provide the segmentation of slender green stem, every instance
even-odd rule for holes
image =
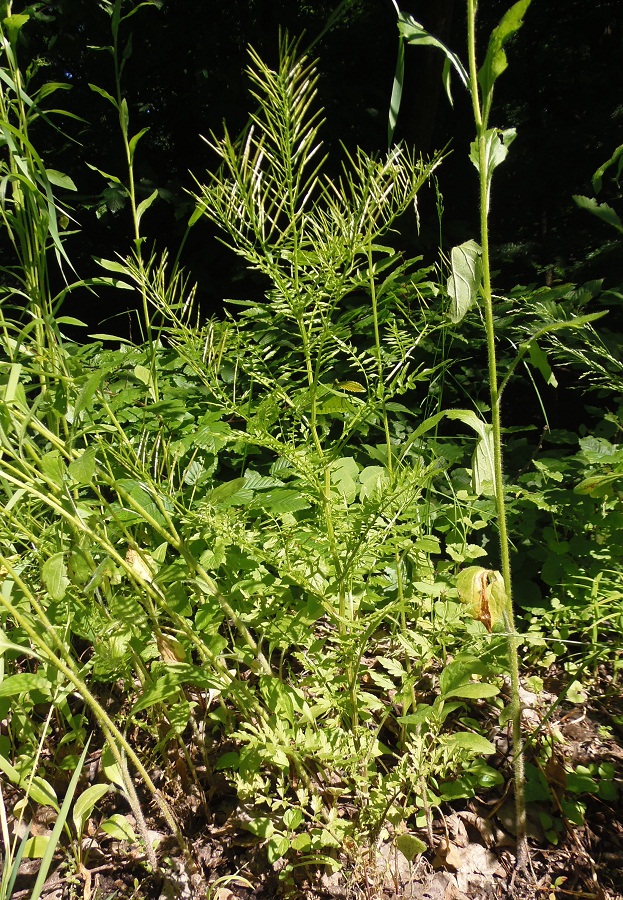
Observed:
[[[518,646],[519,640],[515,625],[512,598],[512,582],[503,475],[503,459],[500,404],[495,339],[495,328],[489,254],[489,180],[487,150],[487,120],[481,113],[476,63],[475,29],[476,11],[476,0],[468,0],[468,45],[470,86],[477,136],[480,185],[480,223],[483,279],[482,292],[485,320],[494,458],[495,503],[499,535],[501,566],[507,603],[504,617],[508,638],[512,712],[513,758],[517,839],[517,870],[527,870],[528,858],[526,823],[524,753],[521,715]],[[486,96],[483,107],[490,110],[491,98]]]

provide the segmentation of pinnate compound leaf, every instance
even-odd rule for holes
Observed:
[[[523,17],[532,0],[518,0],[504,15],[496,28],[492,31],[485,60],[477,75],[485,101],[488,105],[493,86],[498,77],[505,71],[508,66],[506,54],[503,48],[508,39],[514,35],[523,24]]]
[[[452,273],[447,282],[447,288],[451,301],[449,314],[451,321],[455,324],[461,321],[476,301],[482,280],[482,252],[478,243],[470,240],[452,249],[451,254],[451,267]]]

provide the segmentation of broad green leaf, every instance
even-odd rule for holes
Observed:
[[[143,215],[149,208],[157,198],[159,193],[156,188],[150,195],[138,205],[136,212],[136,216],[137,228],[140,223],[141,219]]]
[[[74,191],[78,190],[73,180],[67,175],[54,169],[46,169],[46,175],[51,184],[66,190]]]
[[[91,374],[81,389],[76,401],[74,408],[74,418],[78,417],[82,411],[88,408],[94,395],[98,389],[104,374],[100,369]]]
[[[43,581],[51,598],[55,600],[62,600],[66,594],[66,589],[70,582],[67,573],[67,569],[63,552],[57,552],[47,559],[43,565],[41,571]]]
[[[494,450],[493,429],[491,425],[486,425],[484,434],[478,441],[472,459],[472,476],[474,493],[478,496],[495,496],[496,490],[495,463]]]
[[[102,88],[95,84],[89,83],[88,86],[90,89],[101,96],[109,102],[118,110],[118,105],[116,99],[112,95]]]
[[[411,15],[401,12],[399,16],[398,23],[399,30],[401,35],[409,44],[423,46],[433,46],[441,50],[444,54],[446,58],[458,74],[464,86],[468,86],[469,78],[468,73],[458,57],[445,45],[439,40],[426,31],[422,25],[414,19]]]
[[[121,100],[120,106],[118,107],[119,111],[119,119],[121,128],[124,135],[127,135],[129,123],[129,109],[126,97]]]
[[[450,409],[444,414],[450,419],[460,421],[475,431],[481,439],[486,439],[488,429],[491,427],[472,410]]]
[[[112,837],[118,840],[124,840],[134,844],[138,839],[131,824],[125,816],[116,812],[110,818],[106,820],[100,825],[100,829]]]
[[[389,480],[389,476],[386,468],[378,466],[366,466],[359,474],[359,480],[361,484],[360,497],[361,500],[368,499],[373,500],[378,499],[381,495],[385,486]]]
[[[278,515],[289,513],[308,508],[309,502],[299,491],[286,488],[277,488],[261,494],[256,498],[256,502],[264,509],[269,512]]]
[[[95,473],[96,467],[96,449],[92,447],[84,451],[81,456],[70,463],[68,468],[70,476],[79,484],[85,485],[90,483]]]
[[[473,675],[477,675],[487,677],[489,673],[487,666],[479,659],[471,654],[465,653],[460,653],[454,660],[445,666],[440,675],[440,690],[443,697],[448,693],[459,686],[470,682]]]
[[[269,839],[267,846],[267,855],[269,863],[272,864],[283,857],[287,853],[290,848],[290,842],[288,837],[283,835],[275,835]]]
[[[359,467],[353,457],[343,457],[334,461],[331,465],[331,481],[335,486],[348,505],[355,500],[358,488],[357,481],[359,474]]]
[[[490,108],[491,95],[495,81],[505,71],[508,66],[506,55],[503,47],[510,37],[516,33],[523,24],[523,17],[532,0],[518,0],[504,15],[498,25],[491,34],[487,52],[484,63],[478,73],[478,78],[482,91],[485,109]]]
[[[407,832],[398,835],[394,841],[395,845],[405,858],[410,862],[427,850],[427,844],[415,835]]]
[[[70,316],[60,316],[56,318],[56,323],[60,325],[67,324],[76,327],[88,327],[86,323],[74,317]]]
[[[34,691],[41,691],[45,696],[49,696],[51,692],[51,686],[49,681],[42,676],[34,673],[20,673],[5,678],[0,684],[0,697],[7,696],[13,696]]]
[[[41,458],[41,469],[44,475],[58,488],[62,488],[64,484],[64,478],[66,470],[65,465],[58,450],[54,450],[44,454]]]
[[[81,838],[84,826],[98,801],[109,792],[109,785],[103,784],[94,784],[85,789],[77,799],[74,804],[72,816],[77,838]]]
[[[181,684],[193,684],[205,690],[223,690],[223,684],[204,670],[190,664],[178,663],[169,665],[169,671],[157,679],[155,683],[144,692],[131,709],[130,715],[133,715],[158,703],[179,695]]]
[[[474,755],[483,756],[491,755],[496,753],[496,747],[489,741],[480,735],[469,732],[461,732],[447,736],[445,741],[447,746],[465,750]]]
[[[123,263],[114,260],[110,260],[103,258],[94,257],[95,261],[106,270],[127,275],[129,274],[127,266]]]
[[[451,252],[451,275],[448,279],[447,286],[448,293],[451,299],[449,314],[451,321],[456,324],[462,320],[466,314],[476,302],[482,281],[482,250],[477,242],[470,240],[454,248]]]
[[[206,498],[209,503],[217,505],[229,499],[243,489],[246,485],[244,478],[238,478],[222,484],[210,491]]]
[[[535,368],[540,372],[546,383],[554,388],[558,386],[557,380],[553,373],[547,356],[535,339],[529,341],[528,349],[530,361]]]
[[[392,144],[401,103],[404,79],[404,42],[402,37],[399,37],[397,61],[393,80],[388,121],[388,147]]]
[[[2,29],[6,34],[11,44],[13,44],[17,41],[21,28],[29,21],[30,16],[26,14],[14,14],[7,17],[2,20]]]
[[[17,388],[20,382],[20,378],[22,370],[22,365],[19,363],[13,363],[10,367],[8,381],[5,390],[4,399],[6,403],[10,403],[14,401],[16,397]]]
[[[139,381],[147,386],[151,384],[151,373],[149,369],[145,366],[139,364],[134,367],[134,375]]]
[[[136,147],[140,139],[150,130],[149,127],[144,127],[130,139],[129,144],[130,155],[131,159],[133,159]]]
[[[580,208],[587,210],[608,224],[612,226],[621,233],[623,233],[623,223],[618,215],[611,206],[606,203],[599,204],[596,199],[578,195],[573,195],[573,199]]]
[[[505,613],[508,603],[503,578],[500,572],[496,570],[489,570],[479,566],[471,566],[458,573],[456,584],[461,601],[467,605],[473,618],[482,622],[490,633],[496,625],[503,623]]]
[[[112,783],[125,790],[126,786],[121,770],[116,760],[112,751],[108,745],[105,745],[102,753],[101,760],[102,770],[107,779]]]
[[[40,660],[40,655],[28,647],[20,645],[9,640],[4,631],[0,628],[0,657],[7,651],[12,651],[27,655]]]
[[[454,697],[468,699],[482,699],[496,696],[499,692],[499,688],[491,684],[475,682],[469,682],[449,691],[443,696],[447,698]]]
[[[24,848],[23,857],[27,859],[42,859],[47,851],[51,839],[49,835],[36,835],[27,840]]]
[[[484,168],[486,191],[486,206],[488,211],[490,203],[490,190],[494,170],[507,158],[509,148],[516,136],[516,130],[512,128],[503,130],[495,128],[486,131],[482,138],[474,141],[470,144],[470,159],[479,173],[481,168],[480,157],[480,144],[482,139],[484,150]]]
[[[623,170],[623,145],[619,145],[614,152],[609,160],[600,166],[593,175],[592,182],[595,193],[599,193],[601,189],[603,176],[608,169],[618,161],[616,180],[618,181]]]

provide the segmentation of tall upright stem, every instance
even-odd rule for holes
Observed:
[[[501,418],[495,339],[495,329],[489,253],[489,231],[488,224],[490,188],[487,149],[488,143],[486,114],[482,115],[477,74],[475,32],[476,0],[468,0],[468,46],[470,87],[477,135],[478,165],[480,185],[480,239],[482,255],[482,298],[484,306],[494,459],[494,481],[496,513],[499,534],[501,566],[506,598],[504,621],[508,637],[509,664],[511,681],[512,707],[513,764],[517,841],[516,868],[521,871],[527,870],[528,856],[526,822],[524,754],[521,715],[518,646],[519,641],[515,625],[512,598],[512,583],[503,476]],[[490,109],[490,102],[485,102],[485,109]]]

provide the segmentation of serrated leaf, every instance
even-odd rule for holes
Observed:
[[[482,252],[478,243],[470,240],[458,246],[453,248],[451,252],[451,269],[452,273],[447,282],[447,290],[451,300],[449,316],[454,325],[460,322],[475,303],[481,286],[482,278]]]
[[[222,484],[210,491],[206,498],[209,503],[217,505],[227,500],[246,487],[245,478],[238,478]]]
[[[63,552],[58,552],[47,559],[43,565],[41,570],[42,578],[48,593],[53,600],[62,600],[66,594],[66,589],[70,582],[67,573],[67,569]]]

